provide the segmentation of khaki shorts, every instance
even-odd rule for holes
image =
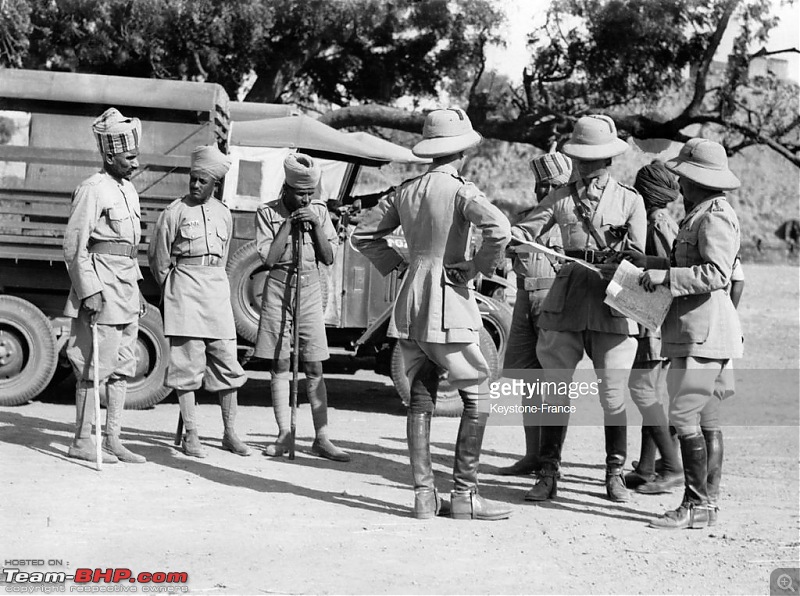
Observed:
[[[241,388],[247,380],[247,375],[237,360],[236,339],[213,339],[182,337],[169,337],[170,349],[170,359],[165,377],[165,386],[184,391],[192,391],[202,387],[211,392]]]
[[[97,324],[99,348],[99,376],[101,383],[113,374],[122,377],[133,377],[136,372],[135,346],[138,335],[138,318],[133,323],[114,325]],[[66,353],[78,380],[92,381],[94,374],[92,352],[92,330],[87,311],[81,309],[78,317],[72,320]]]
[[[301,284],[301,301],[297,317],[294,316],[295,288],[294,278],[282,279],[285,275],[278,275],[277,271],[266,278],[263,295],[259,327],[254,355],[259,358],[274,360],[289,359],[292,352],[293,328],[294,320],[298,321],[299,348],[302,359],[307,362],[320,362],[329,358],[319,277],[319,272],[315,270],[304,274]]]

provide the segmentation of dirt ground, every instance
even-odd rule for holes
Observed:
[[[513,518],[502,522],[418,521],[409,516],[412,498],[406,452],[404,414],[388,379],[363,370],[355,375],[328,374],[332,436],[354,456],[350,464],[333,463],[310,455],[312,431],[309,407],[303,402],[298,421],[299,451],[295,460],[264,458],[260,451],[276,433],[265,373],[253,373],[241,396],[238,430],[256,452],[246,459],[221,450],[220,410],[209,396],[201,400],[198,423],[210,456],[202,460],[186,458],[171,445],[179,408],[172,397],[151,410],[125,412],[123,439],[150,461],[145,465],[107,465],[102,472],[65,457],[73,429],[74,406],[53,400],[0,409],[0,553],[6,569],[15,560],[44,560],[44,566],[21,565],[22,571],[74,571],[78,568],[126,568],[134,572],[187,572],[190,594],[365,593],[769,594],[769,576],[775,568],[800,566],[798,499],[798,270],[795,266],[747,266],[747,284],[741,309],[747,356],[737,364],[739,392],[724,409],[745,411],[768,426],[728,426],[719,526],[704,530],[665,532],[647,528],[650,518],[679,503],[680,494],[650,496],[634,494],[628,504],[612,504],[604,498],[602,428],[571,427],[565,448],[563,477],[557,499],[537,505],[521,500],[533,479],[500,477],[491,471],[511,462],[522,450],[522,429],[511,427],[487,428],[480,478],[484,496],[512,504]],[[448,492],[457,419],[435,418],[432,439],[438,487]],[[766,382],[746,369],[793,371],[794,382]],[[639,430],[629,429],[629,461],[639,453]],[[147,584],[99,587],[146,591]]]

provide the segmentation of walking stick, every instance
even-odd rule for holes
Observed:
[[[174,440],[174,445],[179,446],[181,445],[183,429],[184,424],[183,421],[182,414],[179,410],[179,415],[178,420],[177,427]]]
[[[299,326],[298,316],[300,305],[301,287],[302,250],[303,242],[304,225],[301,221],[295,228],[296,243],[295,248],[295,295],[293,315],[293,348],[291,400],[290,398],[291,409],[290,430],[289,460],[295,459],[295,444],[296,430],[299,365]]]
[[[99,379],[99,343],[97,327],[97,322],[91,323],[92,335],[93,380],[95,423],[96,447],[95,459],[97,472],[101,470],[102,466],[101,439],[101,415],[100,402]]]

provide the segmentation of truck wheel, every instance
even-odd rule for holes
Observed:
[[[237,333],[245,340],[254,343],[257,337],[264,284],[267,274],[266,270],[253,274],[262,265],[254,240],[240,247],[230,258],[226,267],[231,289],[231,301]],[[327,272],[324,268],[320,268],[320,282],[322,295],[323,311],[327,303]]]
[[[25,300],[12,296],[0,295],[0,405],[7,406],[24,404],[38,396],[48,384],[53,376],[57,362],[57,344],[54,330],[49,320],[36,306]]]
[[[500,363],[503,362],[507,343],[510,333],[513,311],[507,303],[489,297],[476,294],[475,296],[478,304],[484,327],[491,337],[496,346]]]
[[[169,344],[167,339],[164,335],[162,319],[157,308],[148,304],[146,314],[139,319],[138,339],[135,348],[137,363],[135,376],[128,380],[125,409],[139,410],[149,408],[160,402],[171,392],[171,388],[164,386],[165,373],[168,364]]]
[[[434,415],[439,416],[456,417],[460,416],[463,410],[463,405],[459,392],[446,381],[442,381],[439,386]],[[410,402],[410,390],[405,373],[405,366],[399,344],[395,343],[392,349],[390,376],[403,403],[407,408]],[[489,366],[492,380],[500,374],[500,364],[498,352],[494,342],[488,331],[484,328],[479,331],[479,343],[481,351]]]

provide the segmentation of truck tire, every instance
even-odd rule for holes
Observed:
[[[170,393],[172,389],[164,386],[165,374],[169,360],[169,343],[164,334],[161,316],[157,308],[148,303],[145,315],[139,319],[139,327],[137,343],[135,347],[137,360],[136,375],[128,380],[125,404],[125,409],[138,410],[150,408],[160,402]]]
[[[55,371],[57,363],[57,343],[54,330],[49,320],[38,308],[28,301],[12,296],[0,295],[0,406],[10,406],[23,404],[37,397],[49,383]]]
[[[266,270],[253,274],[262,264],[258,254],[255,241],[251,241],[238,249],[229,259],[226,269],[229,278],[231,290],[231,301],[236,329],[240,337],[254,344],[257,338],[264,282],[267,276]],[[320,268],[320,282],[322,295],[323,311],[327,303],[327,273],[324,268]]]
[[[484,327],[491,337],[494,342],[497,349],[499,361],[502,365],[504,358],[512,321],[513,311],[507,303],[489,297],[476,294],[476,298],[483,322]]]
[[[434,413],[437,416],[456,417],[460,416],[463,410],[463,405],[459,392],[446,381],[442,381],[439,386]],[[399,344],[395,343],[392,352],[390,371],[390,376],[403,403],[407,408],[410,402],[410,390],[405,373],[405,366]],[[481,351],[486,360],[491,372],[490,379],[496,379],[500,373],[500,361],[496,346],[489,332],[484,328],[479,331],[479,343]]]

